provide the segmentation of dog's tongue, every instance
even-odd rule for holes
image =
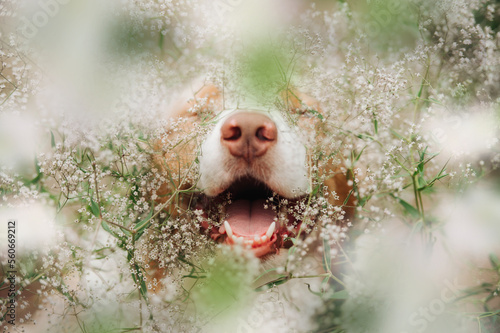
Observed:
[[[227,218],[233,232],[234,233],[240,236],[260,236],[264,235],[273,221],[276,215],[275,214],[271,207],[264,209],[265,201],[266,200],[260,199],[255,201],[245,200],[238,200],[234,202],[226,208]]]

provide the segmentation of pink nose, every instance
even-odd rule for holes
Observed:
[[[227,147],[231,155],[244,159],[249,162],[256,158],[264,155],[268,150],[272,146],[277,142],[277,129],[275,124],[271,119],[264,115],[260,114],[245,112],[241,112],[229,117],[224,123],[221,129],[221,142],[223,146]]]

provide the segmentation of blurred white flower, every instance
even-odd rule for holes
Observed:
[[[0,240],[0,244],[7,244],[7,222],[10,220],[16,220],[16,255],[24,255],[36,249],[42,249],[47,246],[55,245],[59,240],[55,223],[56,210],[53,208],[38,202],[25,207],[14,208],[0,207]],[[0,249],[4,254],[7,249]]]
[[[12,167],[19,171],[21,168],[28,166],[32,167],[34,162],[34,156],[36,156],[38,146],[41,141],[40,138],[41,134],[39,129],[35,124],[36,119],[25,113],[19,114],[18,113],[0,113],[0,165],[4,165]]]
[[[415,235],[398,220],[387,221],[384,229],[376,231],[369,235],[360,236],[356,242],[356,258],[353,263],[354,271],[346,280],[350,298],[344,304],[343,322],[348,332],[384,332],[388,333],[417,332],[439,333],[444,331],[463,332],[472,332],[466,317],[458,315],[454,301],[460,295],[460,291],[463,287],[457,277],[455,268],[449,264],[449,257],[439,249],[429,252],[421,242],[421,238]]]
[[[461,197],[455,200],[451,199],[446,200],[440,205],[438,213],[441,219],[445,221],[444,231],[450,248],[459,253],[462,258],[465,256],[476,261],[480,260],[484,263],[490,253],[500,253],[500,204],[500,193],[482,185],[468,191]]]
[[[439,109],[435,116],[427,119],[427,128],[431,135],[431,140],[435,142],[441,151],[441,155],[446,159],[452,156],[460,158],[477,158],[491,150],[494,145],[498,144],[498,122],[494,115],[493,110],[483,109],[477,107],[470,110],[466,113],[456,112],[449,112],[443,109]]]

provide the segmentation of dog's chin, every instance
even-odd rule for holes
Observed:
[[[201,210],[202,228],[206,230],[214,240],[228,244],[241,246],[251,251],[259,258],[266,258],[270,255],[278,253],[281,248],[289,248],[292,244],[291,238],[297,235],[301,223],[290,213],[290,209],[304,198],[288,199],[275,193],[264,183],[249,176],[245,176],[236,180],[220,194],[214,197],[203,195],[197,199],[196,209]]]

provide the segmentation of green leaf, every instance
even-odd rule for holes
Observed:
[[[114,233],[110,228],[109,224],[104,220],[102,220],[101,225],[102,226],[104,230],[113,235],[114,235]]]
[[[393,130],[392,129],[390,130],[392,134],[396,136],[396,137],[405,141],[407,141],[405,138]]]
[[[140,331],[143,329],[140,327],[133,327],[129,328],[121,328],[120,331],[123,332],[135,332]]]
[[[58,288],[57,289],[60,293],[64,295],[70,302],[75,302],[75,300],[69,292],[67,291],[68,289],[64,281],[60,281],[60,284]]]
[[[410,214],[411,216],[415,218],[419,218],[420,216],[420,212],[413,206],[404,200],[392,194],[390,195],[397,200],[402,205],[406,212]]]
[[[36,156],[35,157],[35,161],[34,159],[35,165],[35,169],[37,174],[40,174],[40,169],[39,162]]]
[[[420,162],[417,167],[417,169],[415,173],[413,174],[416,175],[418,173],[422,175],[424,171],[424,163],[422,162]]]
[[[94,216],[99,217],[100,215],[100,210],[98,205],[91,197],[91,203],[90,207],[91,211]]]
[[[151,209],[147,216],[141,221],[136,224],[134,228],[137,232],[140,232],[145,229],[145,227],[151,219],[153,214],[154,209],[152,207]]]
[[[364,146],[360,153],[356,156],[358,157],[355,157],[355,163],[358,162],[358,161],[360,158],[362,154],[368,145]]]
[[[324,118],[322,114],[316,110],[312,109],[308,109],[308,111],[317,117],[318,119],[323,120]]]
[[[430,101],[434,103],[439,105],[443,105],[441,102],[433,98],[428,98],[428,101]]]
[[[141,221],[136,224],[134,228],[137,232],[134,237],[135,240],[139,239],[147,228],[148,228],[151,223],[151,219],[153,215],[154,208],[151,208],[151,209],[147,216]]]
[[[354,191],[354,189],[351,189],[348,195],[345,200],[344,199],[343,206],[344,206],[346,205],[351,196]]]
[[[132,273],[132,277],[134,282],[139,286],[139,291],[144,300],[148,303],[147,287],[145,282],[144,279],[142,279],[138,273]],[[139,265],[135,264],[134,267],[136,272],[141,272],[141,268]]]
[[[312,197],[315,197],[319,191],[320,189],[323,185],[317,185],[313,190],[311,194]]]
[[[419,191],[422,190],[427,187],[428,184],[427,183],[424,178],[420,175],[417,177],[418,189]]]
[[[323,239],[323,267],[325,271],[330,272],[331,272],[331,250],[330,246],[327,241],[328,240]]]
[[[366,202],[370,200],[372,197],[372,195],[368,195],[364,197],[363,197],[358,200],[358,206],[363,207],[365,206]]]
[[[448,176],[450,174],[446,173],[445,174],[447,163],[448,165],[449,159],[440,171],[437,176],[428,183],[427,187],[429,187],[433,186],[436,181]]]
[[[448,176],[450,174],[447,173],[436,177],[435,180],[438,180]]]
[[[498,257],[494,253],[490,253],[489,258],[490,261],[494,269],[500,269],[500,261]]]
[[[377,119],[374,119],[373,124],[374,122],[374,128],[375,134],[378,134],[378,123]]]
[[[332,299],[336,299],[343,300],[348,299],[349,294],[348,294],[347,290],[343,290],[334,293],[329,297]]]
[[[360,139],[370,139],[372,141],[376,140],[373,137],[373,136],[366,134],[362,133],[355,136],[358,137]]]
[[[56,144],[55,143],[55,139],[54,135],[52,131],[50,131],[51,137],[51,144],[52,148],[55,148]]]
[[[32,184],[35,184],[39,182],[42,176],[41,172],[40,174],[39,172],[36,177],[29,181],[31,182],[28,183]]]
[[[327,284],[330,278],[330,276],[326,276],[322,281],[321,285],[323,286]]]
[[[261,286],[255,289],[257,292],[266,290],[275,286],[283,284],[287,282],[290,278],[290,276],[288,275],[282,275],[276,279]]]
[[[279,268],[272,268],[267,270],[266,270],[261,274],[254,279],[254,282],[258,281],[258,280],[264,276],[269,273],[277,270]]]
[[[426,78],[424,77],[421,82],[420,88],[417,94],[417,101],[419,100],[422,95],[424,85]]]
[[[34,178],[28,183],[33,184],[34,184],[38,183],[41,179],[43,174],[40,171],[39,161],[38,160],[36,156],[35,157],[34,163],[35,165],[35,170],[37,174],[35,178]]]
[[[407,202],[401,199],[399,199],[399,202],[405,209],[410,215],[416,218],[420,217],[420,214],[418,210],[413,206]]]
[[[423,162],[425,158],[426,152],[428,148],[427,146],[420,154],[420,162]]]

